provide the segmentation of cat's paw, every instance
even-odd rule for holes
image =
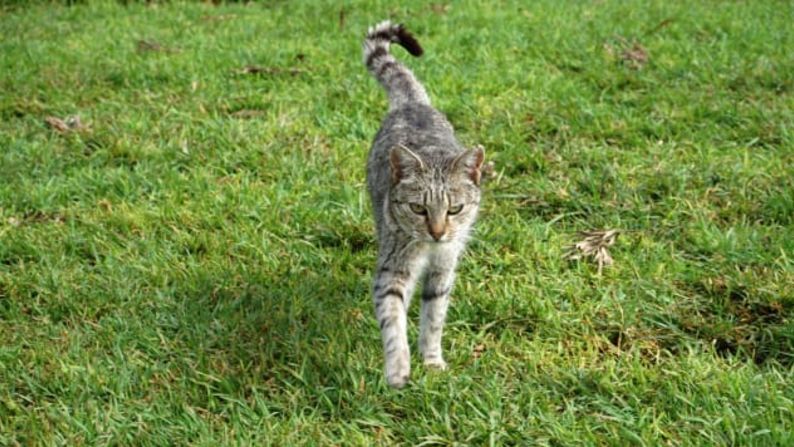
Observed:
[[[404,387],[408,382],[410,378],[410,358],[408,352],[405,351],[389,359],[386,364],[385,373],[386,379],[389,385],[398,389]]]
[[[443,371],[447,369],[447,363],[441,358],[436,357],[434,358],[429,358],[424,360],[424,364],[425,368],[438,370]]]
[[[403,388],[409,381],[410,377],[410,371],[399,371],[397,372],[387,373],[386,378],[389,385],[394,388],[399,389]]]

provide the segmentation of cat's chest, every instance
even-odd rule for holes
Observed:
[[[457,245],[453,242],[417,242],[416,253],[418,256],[415,257],[417,263],[422,267],[431,257],[435,259],[443,259],[444,257],[451,256],[455,251]]]

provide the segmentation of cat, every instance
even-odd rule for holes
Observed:
[[[373,285],[373,299],[376,317],[380,326],[385,356],[385,377],[390,386],[401,389],[410,379],[410,354],[407,336],[407,313],[414,286],[420,279],[423,283],[420,324],[419,348],[426,367],[446,369],[441,347],[442,332],[455,276],[455,269],[478,213],[481,194],[480,188],[484,151],[481,145],[468,150],[457,141],[452,126],[443,114],[432,107],[427,92],[411,71],[390,54],[390,43],[397,43],[414,56],[421,56],[423,51],[419,43],[403,26],[384,21],[369,29],[363,44],[364,62],[368,70],[387,91],[389,102],[389,110],[372,144],[367,163],[367,183],[374,214],[378,247],[378,255]]]

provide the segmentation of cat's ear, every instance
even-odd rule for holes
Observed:
[[[424,165],[420,157],[408,148],[402,145],[394,146],[390,151],[390,163],[392,180],[395,185],[405,178],[415,173],[424,169]]]
[[[453,171],[464,175],[472,181],[475,185],[479,186],[481,181],[482,171],[482,167],[484,159],[484,148],[479,145],[466,151],[458,156],[453,162]]]

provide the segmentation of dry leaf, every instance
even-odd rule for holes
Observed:
[[[67,133],[75,131],[83,131],[89,128],[83,124],[79,116],[73,115],[62,119],[52,116],[46,117],[45,122],[53,129],[61,133]]]
[[[105,199],[100,199],[97,204],[105,211],[107,212],[111,212],[113,207],[112,208],[112,204],[109,200]]]
[[[236,15],[234,14],[221,14],[217,15],[205,15],[201,17],[201,20],[211,22],[222,21],[232,19],[236,17]]]
[[[39,211],[35,211],[26,213],[20,217],[10,216],[7,221],[9,225],[17,227],[23,224],[38,223],[46,223],[63,224],[66,220],[64,216],[58,213],[46,212]]]
[[[629,48],[624,50],[621,54],[621,60],[630,67],[636,69],[640,69],[648,62],[649,58],[647,51],[643,46],[636,42]]]
[[[653,28],[644,34],[647,35],[645,36],[655,33],[671,24],[674,20],[675,19],[671,17],[663,20]]]
[[[157,52],[174,53],[179,51],[177,49],[171,48],[166,47],[159,43],[153,40],[141,39],[136,42],[136,47],[139,52]]]
[[[649,62],[649,55],[647,49],[635,40],[630,41],[621,36],[614,36],[610,42],[606,42],[602,45],[604,50],[610,58],[615,58],[619,62],[633,69],[640,69]]]
[[[231,115],[232,117],[246,119],[260,116],[264,114],[264,111],[260,110],[243,109],[235,111]]]
[[[253,65],[248,65],[239,70],[238,69],[238,74],[265,74],[272,75],[285,74],[289,74],[293,76],[300,74],[304,72],[304,70],[296,68],[267,67],[264,67]]]
[[[611,57],[614,57],[616,52],[615,48],[612,44],[608,43],[604,43],[603,46],[604,51]]]
[[[70,130],[67,124],[62,119],[55,117],[50,116],[45,118],[46,123],[52,128],[59,132],[64,133],[69,132]]]
[[[438,15],[442,15],[446,14],[449,10],[450,6],[449,4],[441,3],[434,3],[430,5],[430,8],[432,12]]]
[[[604,266],[609,266],[613,264],[613,259],[606,248],[612,246],[615,242],[620,230],[593,230],[579,233],[584,239],[570,246],[563,257],[569,260],[579,260],[588,258],[592,258],[598,265],[598,273],[600,274]]]
[[[141,52],[150,51],[160,51],[163,49],[162,45],[154,41],[142,39],[136,42],[136,46],[137,50]]]
[[[357,321],[361,321],[365,319],[365,317],[363,313],[360,309],[355,308],[350,311],[350,316],[352,320]]]
[[[485,351],[487,347],[483,344],[478,344],[473,348],[472,353],[472,357],[476,359],[480,358]]]

